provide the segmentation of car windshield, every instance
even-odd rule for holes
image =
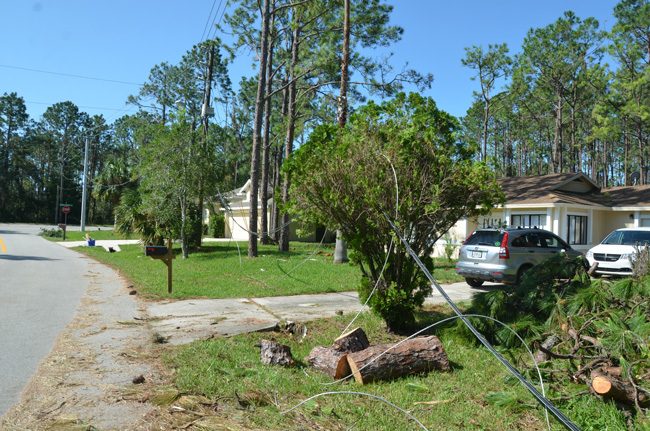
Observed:
[[[622,230],[618,230],[613,232],[607,237],[603,240],[602,244],[623,245],[629,245],[646,244],[650,243],[650,231]]]
[[[496,246],[500,246],[503,235],[503,232],[497,231],[476,231],[466,240],[465,245],[475,245]]]

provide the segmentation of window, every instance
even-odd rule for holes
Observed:
[[[571,245],[582,245],[587,244],[587,216],[568,215],[568,243]]]
[[[490,228],[497,228],[504,227],[504,223],[500,217],[480,217],[479,220],[478,226],[483,229]]]
[[[465,241],[464,245],[482,245],[499,246],[503,237],[503,233],[499,231],[476,231]]]
[[[541,241],[541,245],[543,248],[560,249],[565,248],[563,243],[557,236],[546,233],[540,233]]]
[[[540,247],[540,236],[536,233],[527,233],[517,238],[512,241],[512,247],[516,247],[535,248]]]
[[[546,214],[519,214],[517,215],[511,215],[511,226],[516,227],[526,227],[531,228],[535,227],[543,229],[547,228],[546,227]]]

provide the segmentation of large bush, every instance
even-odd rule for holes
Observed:
[[[427,257],[432,253],[434,243],[462,217],[488,212],[502,197],[494,176],[485,165],[474,161],[475,148],[463,144],[457,140],[458,123],[455,118],[437,108],[434,101],[416,94],[399,94],[396,98],[379,105],[371,103],[359,109],[350,119],[344,130],[332,125],[318,126],[288,164],[289,171],[293,177],[290,195],[292,200],[290,209],[300,221],[326,225],[330,229],[340,228],[352,251],[351,259],[362,268],[363,280],[359,291],[364,301],[376,285],[377,290],[369,303],[374,311],[381,315],[392,330],[409,326],[413,320],[413,312],[431,291],[430,285],[394,234],[386,218],[393,220],[419,255]],[[433,261],[426,257],[425,261],[430,268]]]

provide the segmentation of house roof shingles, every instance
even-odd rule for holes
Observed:
[[[608,196],[611,199],[613,207],[650,207],[650,185],[635,186],[624,186],[607,188],[602,190],[603,194]]]
[[[625,186],[602,189],[598,188],[590,178],[580,173],[565,173],[561,174],[552,174],[540,176],[516,177],[501,178],[499,182],[505,195],[507,203],[516,205],[537,204],[543,205],[560,203],[569,204],[608,207],[650,207],[650,185],[638,186]],[[589,191],[583,192],[572,191],[564,189],[567,184],[574,181],[579,182]]]

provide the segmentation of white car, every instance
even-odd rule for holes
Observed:
[[[590,249],[585,255],[590,265],[598,262],[598,266],[595,271],[595,275],[611,275],[628,276],[633,275],[632,260],[638,249],[650,245],[650,228],[625,228],[616,230],[611,233],[598,245]]]

